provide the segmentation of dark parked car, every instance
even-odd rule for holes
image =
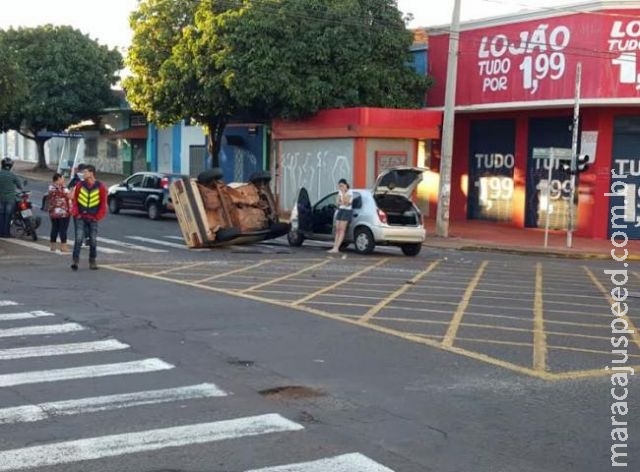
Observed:
[[[116,214],[123,210],[137,210],[146,212],[151,220],[159,219],[163,213],[174,211],[169,192],[169,186],[173,181],[181,179],[183,176],[179,174],[171,174],[155,172],[140,172],[132,175],[120,183],[108,188],[108,205],[111,213]]]

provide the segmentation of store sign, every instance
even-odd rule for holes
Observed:
[[[640,117],[622,117],[615,120],[612,158],[611,165],[611,185],[608,193],[610,209],[609,234],[620,232],[624,233],[631,239],[640,239],[640,135],[638,131],[640,124]]]
[[[457,89],[456,105],[460,106],[493,103],[525,102],[574,98],[577,62],[582,63],[581,98],[617,98],[640,97],[640,68],[638,62],[638,52],[640,48],[640,21],[633,16],[640,16],[640,10],[625,10],[620,15],[613,11],[604,14],[582,13],[550,17],[545,19],[464,31],[460,34],[458,72],[458,77],[464,77],[465,86]],[[430,69],[436,84],[429,95],[429,106],[443,105],[448,47],[448,34],[430,36]]]

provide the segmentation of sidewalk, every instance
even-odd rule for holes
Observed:
[[[463,250],[503,252],[507,253],[580,259],[591,259],[612,260],[611,251],[614,247],[609,240],[597,240],[573,237],[572,249],[566,247],[566,231],[549,231],[548,247],[544,249],[544,230],[533,228],[523,229],[492,222],[478,221],[458,221],[450,222],[448,238],[442,238],[435,235],[435,221],[429,219],[426,223],[427,233],[427,239],[425,246]],[[630,240],[625,247],[629,252],[628,261],[640,261],[640,240]],[[624,254],[624,248],[619,248],[617,253],[620,257]]]
[[[51,182],[52,177],[56,170],[55,168],[41,169],[35,169],[36,163],[32,161],[28,161],[14,160],[14,165],[13,170],[15,173],[28,180],[34,180]],[[124,177],[123,175],[98,172],[97,178],[107,186],[113,185],[122,181]]]

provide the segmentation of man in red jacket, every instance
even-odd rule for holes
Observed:
[[[106,216],[107,210],[107,191],[105,185],[96,180],[96,171],[94,165],[87,165],[83,172],[84,176],[84,180],[77,183],[72,191],[72,201],[71,214],[76,219],[76,223],[75,241],[72,256],[72,262],[71,269],[77,271],[81,247],[85,238],[89,238],[89,268],[96,271],[98,268],[96,261],[97,247],[98,222]]]

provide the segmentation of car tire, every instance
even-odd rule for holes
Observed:
[[[277,223],[272,223],[269,227],[269,238],[275,238],[286,235],[290,232],[291,227],[289,223],[279,222],[275,222]]]
[[[375,241],[372,232],[367,228],[362,226],[357,228],[354,233],[354,241],[355,251],[360,254],[369,254],[374,251],[375,245]]]
[[[108,198],[108,202],[109,212],[113,214],[118,214],[120,211],[120,205],[116,197]]]
[[[249,179],[249,182],[253,184],[263,183],[267,183],[271,181],[271,176],[270,172],[266,171],[260,171],[252,174]]]
[[[402,251],[405,256],[417,256],[420,252],[422,248],[422,244],[420,243],[414,243],[410,244],[404,244],[400,246]]]
[[[161,213],[160,206],[155,202],[150,202],[147,207],[147,212],[149,219],[153,220],[157,220],[161,217]]]
[[[206,170],[197,175],[197,183],[206,186],[210,185],[216,181],[223,178],[223,171],[219,168],[211,168],[213,169]]]
[[[290,231],[287,235],[287,240],[290,246],[293,247],[298,247],[302,246],[303,243],[305,238],[304,237],[299,231]]]
[[[239,236],[242,233],[236,228],[221,228],[216,232],[216,236],[215,241],[222,242],[228,241]]]

